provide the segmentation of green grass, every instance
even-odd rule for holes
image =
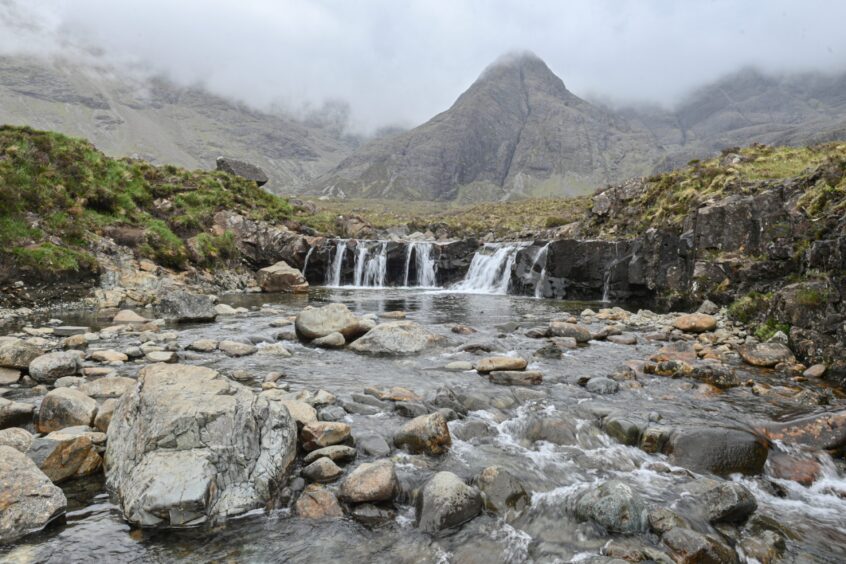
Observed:
[[[790,333],[790,325],[785,323],[779,323],[772,319],[768,319],[763,323],[758,325],[755,331],[755,335],[760,341],[764,342],[768,340],[780,331],[787,335]]]
[[[764,294],[757,292],[751,292],[732,303],[727,310],[730,317],[743,323],[748,324],[765,314],[769,307],[772,298],[771,294]]]

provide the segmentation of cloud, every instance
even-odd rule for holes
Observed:
[[[524,2],[513,0],[242,0],[0,0],[0,52],[92,56],[92,52],[118,65],[139,65],[183,84],[203,84],[212,91],[263,108],[281,105],[300,112],[319,107],[327,100],[347,100],[351,106],[353,122],[359,130],[371,130],[391,123],[416,124],[447,108],[490,62],[507,51],[528,49],[541,56],[573,92],[619,102],[638,101],[669,105],[694,88],[747,65],[771,72],[842,71],[846,68],[846,36],[841,29],[846,12],[846,3],[820,0],[675,1],[671,0],[589,0]]]

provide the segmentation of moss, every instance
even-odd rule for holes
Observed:
[[[207,233],[201,233],[196,237],[193,250],[197,255],[196,259],[198,263],[204,266],[212,266],[216,264],[230,260],[238,256],[238,252],[233,232],[228,231],[223,234],[218,236]]]
[[[803,306],[814,308],[817,308],[828,303],[829,296],[827,291],[813,288],[806,288],[797,291],[796,298],[797,303]]]
[[[748,324],[760,317],[768,310],[772,296],[771,294],[765,294],[757,292],[751,292],[732,303],[727,310],[730,317],[743,323]]]
[[[758,325],[755,331],[755,336],[762,341],[767,341],[779,331],[783,332],[785,335],[789,334],[790,328],[790,324],[780,323],[769,317],[764,323]]]
[[[42,244],[26,247],[13,247],[12,253],[18,263],[22,267],[49,274],[58,274],[70,272],[79,272],[85,270],[96,270],[96,259],[89,253],[58,246],[51,243],[42,243]]]
[[[177,268],[182,268],[185,264],[187,260],[187,251],[183,240],[178,236],[161,220],[151,220],[146,224],[147,234],[147,241],[144,250],[148,257],[165,266]]]

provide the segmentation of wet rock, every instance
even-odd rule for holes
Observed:
[[[753,559],[761,564],[773,564],[782,561],[782,555],[786,548],[786,543],[784,537],[774,531],[763,531],[756,535],[743,538],[739,545],[750,562]]]
[[[34,409],[34,405],[27,403],[17,402],[0,397],[0,428],[14,425],[20,423],[25,423],[31,420]]]
[[[95,380],[86,382],[80,385],[79,390],[84,394],[90,397],[99,399],[118,398],[122,396],[126,391],[132,388],[136,385],[136,381],[131,378],[119,376],[108,376]]]
[[[97,409],[97,402],[80,391],[69,388],[58,388],[49,392],[43,399],[40,406],[36,428],[40,433],[47,433],[67,427],[79,425],[92,425]]]
[[[371,434],[356,436],[356,444],[357,448],[367,455],[379,457],[388,456],[391,452],[391,448],[387,441],[382,436]]]
[[[296,452],[296,426],[284,406],[227,379],[212,369],[197,366],[160,364],[143,368],[138,375],[138,386],[123,396],[109,426],[106,459],[107,486],[114,492],[125,517],[133,525],[148,527],[185,527],[218,520],[262,506],[272,498],[275,484],[284,482]]]
[[[364,390],[365,394],[372,396],[380,400],[384,400],[396,402],[401,401],[420,401],[422,398],[415,393],[405,388],[396,386],[385,389],[380,389],[372,387],[369,387]]]
[[[169,364],[177,363],[179,359],[177,353],[172,351],[152,351],[145,354],[145,359],[153,363],[171,363]]]
[[[334,494],[325,488],[316,484],[307,486],[298,499],[294,507],[295,512],[300,518],[314,519],[337,518],[343,517],[343,511]]]
[[[302,476],[311,482],[326,483],[335,481],[344,471],[328,457],[319,457],[302,470]]]
[[[552,321],[549,325],[549,335],[553,337],[567,337],[575,339],[577,343],[586,343],[591,340],[592,336],[588,327],[580,324],[556,321]]]
[[[538,371],[495,371],[489,373],[488,377],[490,382],[494,384],[512,386],[529,386],[538,385],[543,382],[543,374]]]
[[[440,413],[436,412],[431,414],[417,417],[404,424],[394,436],[394,443],[396,447],[405,449],[414,454],[420,453],[434,455],[438,455],[447,451],[451,445],[451,438],[446,419]]]
[[[476,370],[481,374],[487,374],[496,371],[519,371],[523,370],[527,367],[528,363],[525,358],[506,356],[495,356],[480,360],[476,365]]]
[[[429,411],[427,407],[420,403],[414,402],[397,402],[394,407],[395,411],[399,416],[407,418],[413,418],[425,415],[429,413]]]
[[[719,481],[705,478],[688,485],[687,489],[704,509],[708,520],[712,523],[744,523],[757,508],[757,503],[753,494],[746,488],[738,483]]]
[[[392,500],[398,491],[399,486],[393,462],[389,460],[381,460],[371,463],[364,463],[355,468],[342,482],[339,491],[339,499],[349,503],[379,502]]]
[[[774,478],[794,481],[808,487],[815,482],[820,476],[822,472],[821,464],[816,460],[805,455],[791,454],[776,451],[772,451],[769,456],[767,463],[769,467],[769,472]]]
[[[733,368],[719,364],[706,364],[693,367],[689,375],[696,380],[716,387],[722,389],[727,389],[739,386],[741,382]]]
[[[369,527],[376,527],[393,522],[396,517],[396,513],[389,509],[384,508],[368,503],[355,505],[351,512],[351,516],[358,522]]]
[[[530,496],[520,481],[504,469],[497,466],[491,466],[484,469],[476,479],[476,484],[481,492],[486,509],[498,513],[504,513],[510,509],[521,511],[530,504]]]
[[[39,356],[32,360],[29,366],[29,373],[31,378],[36,381],[42,383],[51,383],[64,376],[71,376],[77,374],[81,368],[81,358],[79,353],[75,351],[67,352],[55,352],[49,353]]]
[[[455,361],[449,363],[445,366],[445,370],[457,372],[464,371],[468,371],[473,369],[473,364],[467,361]]]
[[[74,335],[67,338],[62,341],[63,348],[68,349],[75,349],[79,350],[84,349],[88,346],[88,340],[85,335]]]
[[[158,311],[165,319],[179,323],[188,322],[201,322],[214,321],[217,315],[212,299],[208,296],[179,290],[166,292],[160,297],[157,307]]]
[[[774,367],[780,363],[794,363],[795,359],[791,351],[786,345],[779,343],[757,343],[746,345],[739,347],[738,351],[744,361],[752,366],[770,368]]]
[[[338,332],[334,332],[325,336],[314,339],[311,343],[315,346],[323,348],[341,348],[345,346],[346,342],[344,336]]]
[[[645,503],[638,493],[625,483],[615,480],[609,480],[583,494],[576,503],[575,512],[577,517],[586,520],[590,519],[611,532],[630,534],[635,534],[647,531],[648,518],[648,511]]]
[[[717,319],[711,315],[700,313],[693,313],[680,316],[674,320],[673,327],[684,332],[693,333],[701,333],[714,330],[717,326]]]
[[[593,377],[585,383],[585,387],[589,392],[602,395],[607,395],[616,393],[619,389],[619,383],[616,381],[606,377]]]
[[[677,430],[668,443],[670,458],[673,463],[698,472],[709,472],[722,477],[734,473],[740,473],[748,475],[755,475],[760,473],[767,459],[768,451],[766,443],[751,433],[742,430],[712,427],[708,428],[693,428]]]
[[[107,363],[122,363],[128,361],[129,359],[128,355],[114,350],[98,350],[91,353],[89,357],[92,360],[96,362]]]
[[[257,354],[264,356],[289,357],[293,354],[281,343],[266,344],[262,343],[258,348]]]
[[[825,374],[828,367],[824,364],[816,364],[811,366],[803,372],[803,376],[807,378],[822,378]]]
[[[205,353],[209,353],[217,350],[218,342],[214,340],[210,339],[198,339],[189,344],[187,348],[192,351]]]
[[[487,437],[494,435],[494,429],[490,423],[484,420],[478,419],[465,419],[459,426],[454,427],[453,435],[463,441],[470,442],[475,439]]]
[[[291,267],[286,261],[279,261],[273,265],[258,270],[256,274],[256,279],[263,292],[308,293],[309,285],[302,273],[298,269]]]
[[[346,416],[347,412],[343,407],[336,405],[334,406],[327,406],[318,410],[318,420],[323,421],[340,421]]]
[[[451,332],[456,334],[463,335],[469,335],[477,332],[475,329],[466,325],[457,324],[451,327]]]
[[[827,450],[837,450],[846,447],[846,410],[836,412],[813,415],[781,423],[769,423],[761,426],[760,430],[769,440],[780,440],[787,444],[794,444],[808,446],[816,449]]]
[[[352,401],[346,401],[342,404],[345,411],[351,414],[368,416],[371,415],[375,415],[382,412],[383,410],[377,407]]]
[[[22,428],[12,427],[0,430],[0,446],[8,446],[24,453],[28,450],[33,440],[33,436],[30,432]]]
[[[231,340],[223,340],[218,345],[219,350],[228,356],[233,357],[240,357],[252,355],[258,350],[255,345]]]
[[[43,438],[34,438],[26,455],[35,462],[39,469],[55,483],[58,483],[71,478],[87,475],[99,470],[103,460],[96,451],[90,435],[84,433],[50,434]]]
[[[639,444],[643,428],[643,424],[639,421],[634,420],[633,418],[619,415],[609,415],[603,421],[603,428],[608,435],[615,439],[619,443],[630,446],[635,446]]]
[[[365,331],[359,319],[349,311],[346,305],[338,303],[334,303],[318,308],[305,309],[296,316],[295,323],[296,334],[300,339],[311,340],[322,337],[334,332],[339,332],[347,339],[351,340],[361,336]]]
[[[636,345],[638,341],[636,336],[631,334],[626,334],[622,335],[611,335],[606,339],[610,342],[621,345]]]
[[[456,527],[474,518],[482,511],[482,498],[478,489],[467,485],[457,476],[450,472],[437,472],[425,485],[417,496],[416,507],[416,522],[418,527],[425,532],[435,533],[445,529]]]
[[[437,341],[437,337],[422,326],[412,321],[395,321],[377,325],[362,337],[349,345],[350,349],[357,352],[380,355],[401,355],[416,354],[432,345]]]
[[[552,342],[538,349],[533,353],[533,356],[541,358],[556,359],[560,359],[564,352],[562,348]]]
[[[98,408],[94,421],[94,427],[99,431],[104,433],[107,432],[109,426],[118,402],[116,399],[107,399]]]
[[[305,450],[310,451],[329,446],[340,444],[346,441],[350,438],[351,429],[349,425],[345,423],[335,422],[317,422],[306,424],[301,431],[301,439],[302,445]]]
[[[571,421],[555,417],[533,417],[529,422],[526,428],[525,437],[530,442],[544,441],[559,445],[572,445],[577,443],[576,434],[576,425]]]
[[[505,349],[496,341],[475,341],[477,342],[466,343],[458,347],[459,352],[465,352],[474,354],[489,353],[496,351],[501,351]]]
[[[0,386],[7,386],[12,384],[16,384],[20,380],[21,374],[20,370],[8,368],[0,368]]]
[[[324,457],[328,458],[334,462],[339,462],[343,463],[351,461],[355,458],[357,453],[356,449],[345,445],[333,445],[312,451],[305,456],[303,460],[304,464],[309,464],[320,458]]]
[[[687,528],[690,526],[687,520],[668,508],[660,507],[649,511],[648,516],[648,522],[651,530],[660,535],[674,528],[679,527]]]
[[[711,536],[702,534],[683,527],[675,527],[664,534],[661,541],[670,549],[676,562],[690,564],[729,564],[738,562],[736,553],[729,547]]]
[[[665,426],[650,426],[643,430],[639,440],[639,447],[646,452],[652,454],[663,452],[667,443],[672,435],[673,429]]]
[[[132,310],[120,310],[112,319],[113,323],[118,324],[141,324],[146,323],[150,320],[138,314]]]
[[[24,341],[16,339],[12,341],[0,342],[0,367],[22,370],[27,369],[30,363],[35,359],[44,353],[41,349]]]
[[[65,496],[61,489],[55,486],[47,476],[37,468],[36,464],[26,456],[12,447],[0,445],[0,515],[0,545],[13,542],[29,533],[40,530],[50,522],[64,514],[67,503]]]

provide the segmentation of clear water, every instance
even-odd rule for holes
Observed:
[[[715,396],[702,394],[688,381],[646,377],[641,388],[626,388],[612,396],[592,396],[576,384],[580,377],[608,374],[627,360],[645,358],[659,347],[646,341],[634,347],[597,342],[567,353],[562,359],[534,359],[530,366],[546,374],[541,401],[518,401],[512,388],[495,386],[473,372],[446,372],[442,366],[453,360],[474,360],[479,357],[456,349],[463,343],[482,341],[494,343],[505,354],[529,355],[545,343],[522,335],[524,329],[545,324],[551,318],[582,310],[587,304],[508,296],[401,290],[354,290],[314,288],[309,296],[253,295],[224,298],[228,303],[254,308],[252,313],[179,329],[183,346],[200,337],[262,336],[272,340],[280,330],[270,326],[272,320],[298,312],[306,305],[341,301],[360,314],[399,310],[445,338],[445,343],[418,356],[396,359],[363,357],[347,351],[314,349],[286,341],[293,354],[289,359],[255,355],[235,360],[215,353],[194,361],[225,371],[244,368],[255,375],[255,390],[268,370],[283,370],[292,390],[322,388],[342,397],[370,386],[404,386],[424,396],[445,384],[487,398],[498,406],[473,412],[464,420],[449,423],[455,443],[449,453],[439,458],[393,453],[404,492],[424,482],[434,471],[449,470],[468,480],[493,463],[507,469],[533,491],[531,507],[509,521],[486,513],[453,532],[435,537],[419,532],[413,525],[414,514],[406,495],[398,500],[396,521],[372,530],[349,519],[310,521],[294,517],[288,510],[258,511],[214,528],[175,532],[134,531],[126,524],[104,490],[101,479],[81,480],[64,486],[72,503],[66,523],[29,537],[15,545],[0,548],[0,560],[15,562],[402,562],[513,562],[568,562],[579,554],[596,554],[612,536],[572,516],[574,498],[600,480],[616,477],[629,483],[651,503],[674,507],[685,515],[683,487],[690,478],[681,472],[664,472],[655,464],[667,459],[617,444],[595,426],[588,408],[596,404],[633,413],[659,412],[667,423],[744,424],[780,417],[796,406],[755,396],[746,386]],[[846,482],[842,465],[826,458],[825,479],[809,488],[787,483],[777,495],[767,476],[742,479],[756,494],[760,512],[773,517],[794,533],[785,560],[789,562],[843,562],[846,558]],[[575,444],[563,446],[526,440],[527,423],[538,414],[570,421],[577,427]],[[391,413],[372,416],[348,416],[355,434],[374,433],[386,436],[405,420]],[[479,332],[465,337],[449,330],[456,322],[474,327]],[[474,437],[464,436],[463,429],[486,424],[488,432]],[[781,384],[772,374],[749,372],[742,376]],[[95,318],[67,314],[66,322],[98,324]],[[709,527],[693,514],[685,514],[701,528]],[[130,364],[123,371],[131,374],[139,368]],[[131,338],[125,337],[114,346],[128,345]]]

